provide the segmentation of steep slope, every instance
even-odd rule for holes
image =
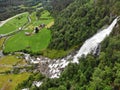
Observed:
[[[51,30],[52,30],[52,38],[51,43],[49,47],[49,48],[53,49],[62,50],[67,50],[76,46],[81,46],[86,39],[90,37],[95,33],[101,28],[105,25],[109,24],[115,17],[117,13],[115,12],[118,11],[119,11],[119,9],[115,7],[118,7],[119,1],[115,0],[114,2],[110,0],[103,0],[105,1],[99,0],[79,0],[75,0],[74,2],[70,4],[67,8],[61,11],[60,14],[56,17],[55,24]],[[111,3],[114,4],[112,6],[111,8]],[[112,9],[113,7],[114,9],[114,10]]]
[[[80,60],[80,64],[69,64],[69,65],[66,69],[62,74],[60,78],[58,79],[45,79],[45,81],[39,89],[44,90],[80,90],[119,90],[120,88],[120,68],[119,70],[120,64],[120,28],[120,23],[119,21],[116,27],[113,31],[110,37],[109,37],[100,45],[102,45],[101,49],[102,48],[100,55],[97,57],[95,57],[91,55],[87,56],[87,58],[81,58]]]
[[[99,56],[98,57],[92,56],[94,55],[89,55],[85,58],[81,58],[79,64],[69,64],[69,65],[63,72],[59,79],[51,79],[45,78],[46,79],[41,78],[37,81],[41,80],[44,82],[40,87],[28,86],[35,90],[39,89],[40,90],[119,90],[120,88],[120,68],[119,70],[120,64],[120,21],[119,21],[113,31],[111,35],[105,40],[101,43],[101,49],[102,49]],[[77,0],[64,10],[61,13],[55,22],[56,22],[53,28],[53,38],[52,42],[50,46],[52,49],[52,45],[55,49],[65,49],[65,50],[70,48],[69,46],[71,42],[71,47],[77,45],[81,45],[84,41],[85,38],[85,40],[96,32],[97,32],[97,30],[111,22],[115,17],[120,15],[119,11],[120,9],[119,5],[120,1],[118,0],[113,0],[115,1],[109,0],[95,0],[93,1],[95,2],[91,2],[92,0],[89,2],[86,0],[88,2],[80,5],[84,5],[84,9],[81,9],[78,13],[78,9],[81,1]],[[74,21],[75,19],[77,23],[78,22],[76,26],[72,27]],[[87,16],[82,10],[88,10]],[[73,42],[70,38],[67,42],[65,41],[69,37],[73,39]],[[70,31],[73,31],[70,33],[66,33]],[[27,81],[29,82],[32,80],[30,79]],[[74,15],[75,10],[77,13],[75,14]],[[70,18],[74,16],[74,19]],[[70,30],[71,27],[74,30]],[[77,33],[80,36],[76,36]],[[75,34],[76,38],[72,37],[74,36]],[[84,38],[81,36],[84,35]],[[69,35],[73,35],[73,36],[69,36]],[[82,16],[80,15],[85,14]],[[84,28],[80,28],[83,27],[84,25]],[[81,11],[82,13],[80,14]]]
[[[82,56],[86,57],[88,54],[93,53],[93,55],[99,55],[98,52],[97,47],[99,50],[98,46],[99,47],[101,42],[107,37],[109,37],[110,34],[117,23],[119,18],[117,17],[112,23],[110,26],[103,30],[99,32],[92,37],[86,40],[84,44],[82,46],[77,54],[76,56],[75,54],[74,61],[75,62],[79,63],[77,62],[79,62],[78,59],[79,58],[83,57]]]
[[[69,3],[70,4],[75,0],[50,0],[51,2],[50,1],[48,9],[52,12],[54,16],[57,16],[59,12],[66,8],[68,5],[69,7]]]

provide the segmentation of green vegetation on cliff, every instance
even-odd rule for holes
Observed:
[[[119,1],[115,0],[116,1],[106,0],[80,0],[76,0],[72,3],[66,8],[59,13],[55,19],[55,23],[51,30],[52,30],[52,36],[51,45],[50,43],[49,48],[54,49],[52,48],[59,50],[67,50],[73,47],[77,46],[81,46],[85,40],[92,36],[94,34],[105,25],[110,23],[115,17],[119,12],[119,5],[118,7]],[[111,5],[112,2],[112,7]]]

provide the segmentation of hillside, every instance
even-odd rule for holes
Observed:
[[[120,28],[120,0],[44,0],[20,0],[22,1],[15,0],[10,4],[10,0],[0,3],[0,4],[7,7],[0,7],[0,8],[4,8],[5,12],[0,12],[0,20],[9,19],[0,23],[0,78],[0,89],[5,90],[120,90]],[[5,10],[10,8],[14,10],[10,12]],[[7,16],[3,16],[8,13],[10,13]]]
[[[55,24],[52,28],[52,40],[50,46],[50,48],[52,48],[60,50],[62,49],[67,50],[76,46],[76,47],[81,46],[84,41],[88,38],[92,36],[94,34],[105,25],[109,24],[116,16],[117,15],[119,11],[118,6],[119,2],[117,1],[111,1],[107,3],[108,0],[103,1],[101,0],[100,1],[96,0],[95,2],[92,0],[80,1],[76,0],[65,9],[62,11],[60,13],[56,18],[55,20]],[[111,8],[111,3],[113,4]],[[112,9],[113,8],[115,9]]]
[[[44,78],[38,79],[44,82],[43,83],[40,88],[32,87],[31,88],[31,89],[48,90],[119,90],[120,86],[120,74],[119,76],[120,71],[119,69],[120,47],[119,49],[120,44],[119,40],[120,34],[120,25],[119,27],[120,22],[118,22],[111,35],[107,38],[101,43],[101,51],[99,56],[88,55],[86,58],[82,58],[79,60],[80,64],[69,64],[68,67],[64,70],[59,79],[52,79]],[[119,10],[120,9],[119,4],[120,2],[117,0],[113,1],[109,0],[94,0],[96,1],[89,0],[83,1],[75,0],[75,1],[68,6],[68,7],[61,11],[59,15],[55,18],[55,23],[53,27],[51,28],[52,32],[52,39],[49,48],[53,49],[62,50],[68,50],[73,47],[77,46],[77,47],[82,45],[84,41],[100,30],[107,27],[113,20],[115,17],[120,15]],[[31,81],[29,78],[27,81]]]
[[[80,59],[80,64],[69,64],[69,66],[65,70],[60,77],[60,79],[54,79],[45,81],[45,83],[41,86],[40,90],[74,90],[119,90],[120,88],[120,74],[119,66],[120,62],[119,63],[120,55],[120,44],[119,40],[120,34],[120,22],[119,22],[116,27],[108,38],[102,42],[101,47],[101,51],[99,56],[95,57],[91,55],[87,56],[87,58],[84,58]],[[107,0],[95,0],[94,2],[90,2],[93,0],[86,0],[86,2],[77,0],[75,2],[62,11],[58,18],[54,21],[56,22],[52,29],[53,29],[53,36],[52,42],[50,46],[56,49],[68,49],[77,45],[80,46],[85,40],[96,32],[100,29],[105,25],[108,25],[115,17],[120,15],[119,11],[120,9],[119,4],[119,0],[113,0],[115,1]]]

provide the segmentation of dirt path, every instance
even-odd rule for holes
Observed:
[[[26,28],[27,25],[31,23],[31,19],[30,16],[27,17],[28,18],[28,22],[27,22],[22,26],[16,30],[6,34],[2,34],[2,35],[0,35],[0,39],[4,37],[8,37],[4,41],[2,45],[2,50],[0,50],[0,59],[2,57],[5,55],[3,54],[4,45],[7,39],[11,36],[14,35],[19,32]],[[9,20],[11,20],[11,19],[23,14],[24,14],[24,13],[19,14],[15,16],[6,20],[5,22],[9,21]],[[26,13],[26,12],[25,12]],[[5,24],[5,23],[4,23]],[[1,24],[0,24],[1,25]],[[3,25],[3,24],[2,25]]]

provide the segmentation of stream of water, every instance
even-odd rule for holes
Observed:
[[[92,37],[85,41],[85,42],[76,55],[72,56],[74,55],[70,55],[62,59],[56,59],[52,60],[48,58],[42,57],[43,56],[39,57],[35,58],[36,57],[32,57],[28,54],[23,54],[25,55],[25,59],[28,61],[30,61],[30,62],[35,64],[39,63],[40,65],[40,69],[41,73],[45,74],[46,75],[51,78],[59,78],[60,74],[69,63],[79,63],[79,58],[83,57],[81,56],[85,56],[85,57],[89,54],[96,51],[97,48],[102,41],[108,36],[109,36],[113,29],[117,23],[118,19],[118,17],[110,24],[112,25],[107,26],[109,27],[99,32]]]
[[[46,75],[51,78],[59,78],[60,74],[69,63],[79,63],[79,58],[83,57],[82,56],[86,57],[88,54],[96,52],[96,50],[101,42],[108,36],[109,36],[113,29],[117,23],[117,22],[119,19],[118,17],[108,26],[109,27],[97,33],[92,37],[86,40],[85,42],[80,49],[76,55],[72,55],[72,54],[62,59],[56,59],[52,60],[48,58],[40,56],[38,57],[31,56],[28,54],[22,53],[24,56],[27,62],[28,60],[29,62],[34,64],[38,64],[40,65],[39,69],[41,72],[42,73]],[[4,56],[3,55],[2,51],[0,51],[0,57]],[[28,21],[31,22],[30,17],[28,17]],[[6,23],[9,19],[5,21]],[[0,25],[1,27],[4,23]],[[15,17],[18,16],[17,14]],[[19,15],[21,15],[20,13]],[[13,16],[12,18],[14,18]]]
[[[118,17],[117,17],[108,28],[105,29],[96,34],[92,37],[90,39],[86,40],[82,47],[81,47],[79,51],[74,57],[73,62],[79,63],[78,62],[78,58],[82,57],[83,55],[86,56],[92,52],[92,51],[95,52],[94,50],[96,50],[96,49],[101,42],[108,36],[109,36],[113,29],[117,23],[118,19]]]

